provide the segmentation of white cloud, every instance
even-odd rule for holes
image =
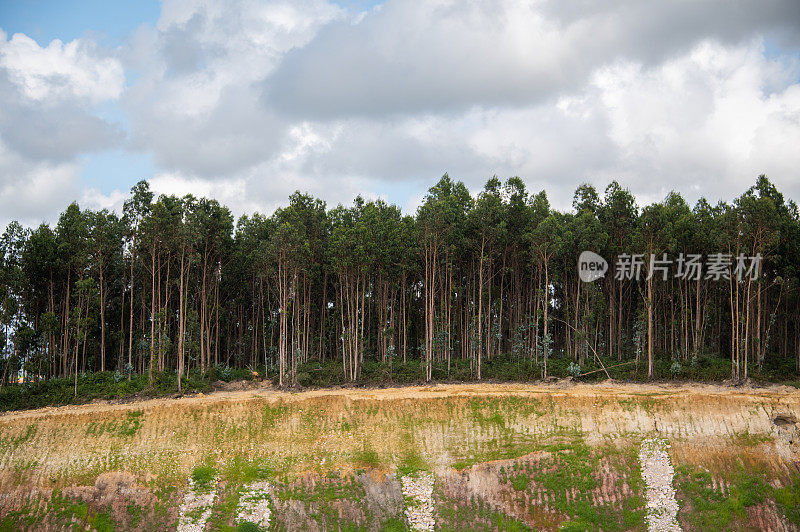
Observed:
[[[153,151],[156,161],[167,171],[189,173],[206,177],[218,176],[223,177],[256,165],[269,157],[282,141],[288,124],[277,117],[274,110],[262,105],[259,84],[273,69],[286,51],[307,44],[319,27],[342,15],[342,11],[331,4],[317,0],[266,3],[244,0],[237,2],[165,2],[157,28],[142,28],[133,39],[127,54],[128,60],[141,74],[122,100],[132,120],[134,141],[137,147]]]
[[[108,194],[104,194],[98,188],[87,188],[82,191],[79,203],[82,208],[87,208],[95,210],[99,210],[106,209],[118,213],[122,213],[124,203],[128,196],[126,192],[115,190]]]
[[[119,61],[110,57],[100,57],[94,44],[90,41],[77,39],[65,44],[56,39],[43,48],[27,35],[17,33],[7,42],[5,33],[0,30],[0,68],[5,70],[9,78],[27,98],[46,105],[63,100],[80,99],[95,103],[117,98],[121,94],[125,80],[123,68]]]
[[[111,147],[123,142],[124,134],[120,127],[98,117],[93,110],[97,104],[120,97],[124,85],[124,73],[120,62],[102,52],[90,41],[79,39],[65,44],[56,39],[44,48],[23,34],[15,34],[9,41],[5,32],[0,31],[0,155],[0,226],[15,218],[32,225],[44,220],[54,221],[61,209],[81,195],[78,155]]]
[[[228,174],[224,181],[237,183],[214,193],[228,199],[236,212],[273,210],[295,189],[312,192],[331,202],[348,203],[357,193],[374,193],[394,184],[409,187],[404,202],[413,207],[429,185],[445,172],[478,190],[490,175],[523,177],[532,190],[546,189],[555,207],[569,208],[575,187],[586,180],[602,188],[612,179],[618,179],[646,202],[660,200],[671,190],[681,191],[691,202],[702,195],[729,200],[746,189],[759,173],[765,172],[793,198],[800,195],[793,169],[799,164],[796,139],[800,136],[797,61],[766,59],[761,38],[733,46],[706,39],[684,53],[657,64],[620,60],[596,69],[584,86],[555,100],[515,106],[473,106],[463,111],[289,122],[276,149],[251,166]],[[182,191],[205,190],[218,180],[189,173],[183,180]]]
[[[744,191],[760,173],[765,173],[794,197],[800,197],[800,184],[795,173],[800,161],[800,151],[791,147],[800,145],[800,63],[770,61],[764,56],[762,43],[758,40],[738,47],[725,47],[706,40],[687,54],[650,69],[644,69],[634,64],[622,63],[599,70],[594,76],[588,92],[592,93],[608,118],[608,136],[618,148],[619,157],[607,171],[617,170],[617,175],[649,195],[674,190],[681,192],[693,189],[714,198],[729,198]]]
[[[343,20],[326,26],[309,45],[291,52],[264,86],[269,98],[279,107],[297,116],[338,117],[356,114],[374,117],[379,115],[463,110],[472,106],[516,106],[544,102],[562,93],[581,89],[595,69],[620,58],[652,64],[682,53],[709,37],[735,44],[759,32],[788,30],[796,35],[800,29],[800,5],[794,0],[778,0],[771,2],[743,1],[734,10],[726,0],[687,2],[656,0],[644,3],[621,0],[612,2],[497,0],[405,2],[401,0],[388,0],[382,9],[368,14],[356,25]]]
[[[69,202],[69,198],[76,198],[79,193],[78,180],[79,166],[73,162],[59,163],[28,161],[10,150],[0,140],[0,227],[5,227],[11,220],[17,220],[26,225],[37,225],[42,222],[56,222],[58,214]]]

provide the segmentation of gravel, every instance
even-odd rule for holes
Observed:
[[[271,514],[270,501],[271,485],[267,482],[256,482],[245,486],[241,492],[237,509],[237,523],[241,523],[248,522],[253,523],[266,530],[270,529],[269,528]]]
[[[195,484],[194,480],[190,477],[188,481],[189,485],[189,489],[185,495],[182,503],[179,509],[179,519],[177,529],[178,532],[201,532],[205,530],[205,526],[212,513],[212,509],[216,496],[216,477],[211,483],[211,488],[199,489]]]
[[[413,476],[401,476],[402,490],[406,504],[405,515],[412,530],[423,531],[433,531],[435,523],[433,498],[434,474],[427,472],[420,472]]]
[[[642,442],[639,454],[643,480],[646,486],[646,518],[649,532],[681,531],[677,518],[679,508],[675,495],[675,490],[672,485],[674,473],[667,450],[670,446],[665,439],[647,439]]]

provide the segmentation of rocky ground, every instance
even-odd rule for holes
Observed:
[[[401,478],[403,494],[405,501],[405,514],[408,524],[412,530],[421,531],[433,531],[435,526],[433,492],[434,486],[434,475],[428,472],[419,472],[412,475],[406,475]]]
[[[639,458],[642,477],[645,483],[646,501],[646,518],[649,532],[676,532],[681,530],[677,520],[677,516],[679,508],[673,485],[674,473],[668,452],[669,446],[668,441],[661,439],[647,439],[642,442],[639,454]]]
[[[207,485],[201,486],[190,477],[187,483],[187,489],[180,507],[177,528],[177,532],[202,532],[212,512],[217,493],[216,487],[216,479],[212,479]]]

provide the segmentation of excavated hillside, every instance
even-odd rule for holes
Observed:
[[[790,387],[742,388],[699,385],[558,385],[448,385],[374,390],[342,389],[292,393],[266,388],[124,404],[97,403],[0,415],[0,529],[60,530],[72,528],[95,530],[251,530],[260,529],[474,530],[577,529],[624,530],[797,529],[800,522],[800,394]]]

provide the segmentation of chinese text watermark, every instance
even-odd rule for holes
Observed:
[[[659,278],[665,281],[670,277],[683,280],[710,280],[715,281],[735,279],[740,282],[747,279],[758,280],[761,271],[762,255],[750,256],[742,254],[735,255],[724,253],[709,254],[704,262],[702,254],[687,254],[681,253],[674,258],[665,253],[660,256],[652,254],[648,257],[644,254],[632,254],[622,253],[615,259],[614,280],[635,280]],[[585,251],[580,256],[578,264],[579,276],[582,281],[589,282],[604,277],[608,269],[608,263],[600,256],[590,251]]]

